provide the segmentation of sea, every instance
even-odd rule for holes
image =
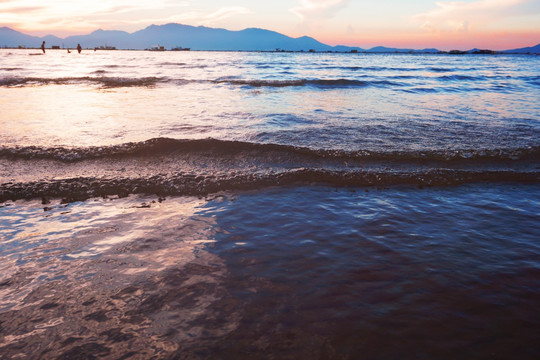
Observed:
[[[56,50],[0,49],[0,359],[536,359],[540,358],[540,56],[527,55],[374,54],[362,53],[152,51]]]

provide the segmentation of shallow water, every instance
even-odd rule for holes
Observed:
[[[6,359],[22,353],[29,357],[66,358],[78,354],[84,358],[99,355],[108,358],[270,358],[406,358],[535,358],[540,354],[537,309],[540,298],[539,189],[537,185],[470,185],[461,187],[418,190],[410,187],[380,190],[297,187],[224,194],[208,199],[177,197],[163,199],[134,197],[112,200],[97,199],[66,205],[54,203],[45,208],[38,202],[18,202],[1,208],[1,232],[6,235],[1,249],[2,271],[0,314],[3,335],[0,346]]]
[[[540,355],[537,308],[540,301],[540,114],[539,57],[529,56],[460,56],[438,55],[100,51],[77,54],[51,50],[45,55],[31,56],[32,50],[0,50],[0,311],[0,358],[85,359],[255,359],[456,359],[537,359]]]

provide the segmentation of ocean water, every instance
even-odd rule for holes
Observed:
[[[87,359],[94,358],[121,359],[458,359],[537,359],[540,355],[540,171],[540,60],[539,56],[208,52],[83,51],[80,55],[59,50],[40,55],[34,50],[0,50],[0,311],[0,358]]]

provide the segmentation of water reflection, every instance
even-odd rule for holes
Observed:
[[[384,148],[390,150],[419,147],[498,147],[502,143],[520,147],[530,145],[531,140],[520,140],[532,132],[537,136],[538,90],[538,60],[534,57],[506,56],[487,57],[479,56],[456,57],[433,55],[396,55],[198,52],[179,54],[172,52],[158,54],[125,51],[88,53],[83,56],[70,56],[56,51],[34,60],[24,51],[0,52],[4,67],[0,68],[1,145],[74,146],[96,146],[146,140],[153,137],[188,138],[212,138],[292,144],[317,148],[323,142],[329,148],[362,149],[381,149],[380,138],[385,140]],[[457,140],[454,135],[439,139],[450,131],[455,120],[470,127]],[[381,122],[388,126],[387,131],[365,136],[364,125],[372,126]],[[488,125],[494,121],[501,125],[501,131],[494,135]],[[529,124],[531,131],[525,131],[516,126],[515,121]],[[425,130],[422,125],[437,123],[435,131]],[[399,120],[415,118],[416,124],[404,124]],[[342,125],[346,131],[333,131]],[[281,122],[284,117],[296,121]],[[415,132],[414,137],[402,133]]]
[[[24,354],[33,357],[48,358],[82,356],[105,356],[116,358],[136,353],[145,358],[173,351],[184,341],[207,336],[222,336],[236,327],[236,316],[232,308],[228,317],[220,316],[215,322],[197,321],[200,317],[211,318],[222,306],[216,304],[229,296],[221,283],[226,271],[222,260],[206,251],[203,246],[213,241],[214,218],[196,216],[195,211],[205,200],[190,198],[170,199],[162,202],[154,198],[131,197],[126,199],[96,199],[83,203],[41,205],[38,201],[10,203],[1,208],[0,233],[4,234],[0,247],[0,321],[3,335],[0,339],[0,350],[7,358],[19,354],[21,346],[25,347]]]

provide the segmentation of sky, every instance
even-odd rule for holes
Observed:
[[[189,25],[214,27],[236,30],[254,27],[276,31],[292,37],[309,36],[329,45],[346,45],[367,48],[382,46],[419,49],[436,48],[443,50],[481,48],[499,50],[532,46],[540,43],[540,0],[463,0],[459,1],[409,0],[176,0],[0,0],[0,27],[5,26],[31,35],[42,36],[50,34],[61,37],[86,34],[98,29],[134,32],[153,24],[160,25],[173,22]]]

